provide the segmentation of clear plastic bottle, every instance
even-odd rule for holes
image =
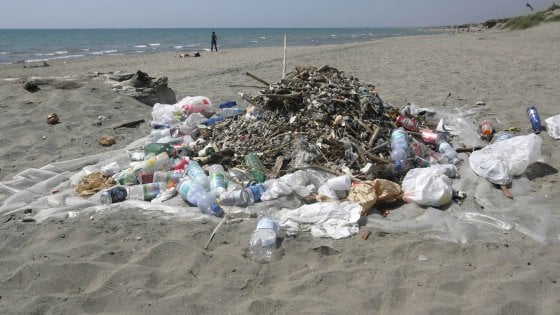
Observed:
[[[222,165],[218,164],[213,164],[208,168],[209,174],[209,189],[213,192],[218,196],[222,193],[226,191],[225,175],[225,171]]]
[[[245,207],[251,205],[251,198],[249,192],[245,189],[238,189],[240,190],[227,191],[220,194],[219,199],[219,204],[226,206],[232,206]]]
[[[262,195],[265,191],[265,189],[266,189],[264,185],[259,183],[247,187],[247,188],[244,189],[249,193],[249,198],[250,196],[251,203],[260,202],[262,197]]]
[[[188,116],[182,124],[178,126],[179,131],[184,135],[191,135],[191,134],[202,122],[206,120],[206,117],[200,113],[193,113]]]
[[[127,195],[128,195],[127,199],[133,199],[140,200],[149,201],[153,199],[162,192],[167,189],[167,184],[163,182],[159,182],[155,183],[152,183],[136,185],[126,187],[127,189]]]
[[[215,194],[211,192],[207,191],[201,186],[193,182],[188,190],[187,195],[187,201],[194,206],[198,207],[201,212],[219,217],[224,215],[223,209],[219,205],[216,198]]]
[[[205,172],[197,161],[193,160],[191,160],[187,166],[187,174],[191,180],[192,180],[199,185],[205,189],[209,189],[209,181],[208,177]]]
[[[193,183],[189,178],[183,178],[177,185],[178,190],[178,194],[180,195],[182,200],[186,202],[188,201],[188,193]]]
[[[406,163],[408,156],[408,151],[409,147],[408,136],[405,130],[401,127],[400,127],[392,131],[391,138],[391,157],[394,162],[397,171],[401,171]]]
[[[222,116],[225,118],[227,118],[244,114],[244,110],[240,108],[235,107],[232,107],[228,108],[223,108],[222,111]]]
[[[269,263],[279,259],[280,253],[278,249],[277,238],[279,230],[279,224],[270,217],[264,216],[258,221],[257,226],[251,236],[249,244],[249,254],[253,261],[259,263]]]
[[[461,160],[458,155],[458,154],[455,150],[448,142],[444,141],[440,141],[438,144],[438,151],[446,157],[450,163],[454,164],[458,164]]]

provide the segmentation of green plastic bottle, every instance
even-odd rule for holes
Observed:
[[[163,152],[167,152],[168,156],[171,157],[175,157],[175,150],[173,146],[171,144],[167,143],[149,143],[144,146],[144,151],[145,155],[157,155]]]
[[[244,158],[249,172],[254,179],[259,183],[263,183],[266,179],[266,170],[264,166],[257,155],[254,153],[250,153],[244,156]]]

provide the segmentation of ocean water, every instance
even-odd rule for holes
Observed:
[[[284,41],[284,34],[287,34],[287,42],[289,46],[336,44],[369,41],[382,38],[400,36],[435,34],[433,30],[417,28],[273,28],[182,29],[178,28],[168,29],[156,28],[154,29],[0,29],[0,63],[12,63],[58,59],[77,58],[89,58],[106,55],[141,54],[168,52],[192,52],[210,50],[210,32],[215,31],[218,36],[218,48],[226,49],[234,48],[282,46]]]

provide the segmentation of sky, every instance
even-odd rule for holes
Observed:
[[[141,28],[174,27],[185,28],[281,27],[380,27],[453,25],[483,22],[490,19],[516,16],[530,13],[526,0],[321,0],[149,0],[0,0],[0,28]],[[527,0],[537,12],[552,6],[553,0]]]

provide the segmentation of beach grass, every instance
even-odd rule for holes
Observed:
[[[522,16],[515,17],[510,19],[504,24],[502,28],[506,29],[519,30],[527,29],[538,25],[543,22],[555,22],[560,21],[560,14],[559,12],[560,6],[555,4],[546,10],[537,12],[533,14]]]

